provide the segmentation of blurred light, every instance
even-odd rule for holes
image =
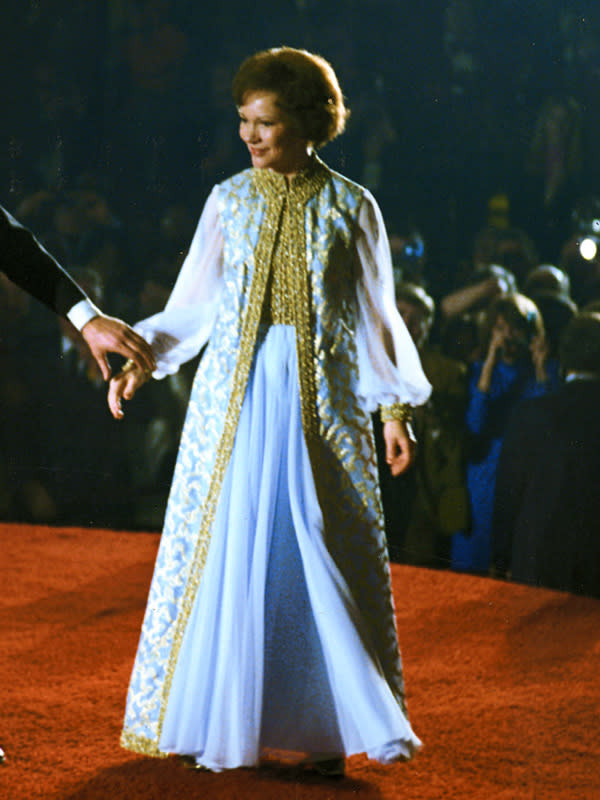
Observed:
[[[585,260],[592,261],[596,257],[598,250],[598,244],[596,239],[591,237],[586,237],[580,242],[579,247],[579,251],[581,255]]]

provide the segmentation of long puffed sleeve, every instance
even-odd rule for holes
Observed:
[[[223,278],[223,241],[217,205],[217,190],[215,186],[206,202],[189,250],[169,299],[163,311],[137,323],[134,327],[152,346],[157,362],[157,368],[153,374],[156,379],[176,372],[182,364],[197,355],[210,336],[216,317]]]
[[[382,216],[375,199],[367,190],[360,211],[356,245],[360,268],[358,287],[358,320],[356,336],[359,370],[359,383],[358,394],[362,405],[370,413],[382,405],[391,405],[398,402],[418,406],[426,402],[431,392],[431,387],[424,374],[416,348],[395,305],[393,274],[390,248]]]

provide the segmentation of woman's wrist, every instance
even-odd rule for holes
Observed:
[[[408,423],[412,420],[413,408],[407,403],[402,403],[398,402],[392,404],[380,406],[380,414],[382,422],[393,421],[395,420],[404,423]]]

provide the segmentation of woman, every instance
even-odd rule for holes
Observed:
[[[208,341],[192,390],[137,658],[131,682],[122,743],[133,750],[153,755],[176,753],[192,757],[197,765],[213,770],[256,765],[272,748],[307,758],[325,770],[342,772],[344,755],[365,751],[384,762],[410,757],[419,744],[406,717],[369,413],[384,405],[387,458],[393,473],[405,469],[413,455],[406,408],[426,401],[429,391],[416,351],[394,308],[390,254],[381,216],[372,197],[363,189],[329,170],[313,151],[342,131],[347,113],[336,77],[327,61],[303,51],[284,48],[259,53],[243,63],[232,86],[240,117],[240,135],[249,150],[253,167],[216,186],[207,201],[190,250],[164,312],[137,326],[155,349],[158,377],[174,371]],[[129,399],[148,376],[129,365],[110,385],[109,404],[116,419],[122,417],[121,398]]]
[[[470,380],[466,424],[472,441],[467,466],[467,483],[471,506],[471,528],[469,532],[454,534],[452,542],[452,565],[454,569],[488,573],[491,561],[491,528],[497,466],[505,430],[511,413],[520,400],[543,394],[558,385],[558,366],[555,360],[549,358],[542,317],[532,300],[516,292],[498,298],[487,311],[488,343],[485,357],[473,365]]]

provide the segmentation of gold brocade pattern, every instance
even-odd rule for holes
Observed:
[[[394,403],[390,405],[382,405],[380,408],[381,422],[394,421],[407,422],[411,421],[413,413],[413,408],[408,403]]]
[[[317,402],[322,437],[318,446],[311,449],[311,460],[318,476],[316,486],[324,518],[324,530],[327,547],[344,577],[351,593],[368,625],[368,630],[361,630],[365,646],[379,663],[397,700],[406,714],[404,686],[396,629],[389,562],[371,419],[358,402],[355,389],[358,379],[358,365],[355,340],[356,308],[355,288],[360,276],[355,254],[354,227],[343,224],[344,209],[353,209],[357,213],[356,197],[348,183],[342,182],[337,188],[336,204],[325,193],[316,212],[320,217],[328,217],[341,236],[334,246],[314,228],[308,249],[312,256],[311,267],[313,302],[318,312],[315,341],[316,361]]]
[[[224,292],[216,325],[194,384],[180,448],[157,565],[129,695],[122,745],[145,755],[163,755],[158,748],[169,695],[184,634],[202,578],[221,490],[233,447],[261,321],[295,326],[303,427],[324,519],[326,544],[367,624],[360,632],[386,676],[400,704],[404,707],[404,695],[391,594],[391,587],[370,418],[360,406],[355,391],[358,375],[355,335],[356,319],[355,290],[359,279],[354,236],[363,189],[330,171],[317,158],[288,185],[284,176],[265,170],[248,170],[222,184],[220,206],[225,233]]]
[[[130,751],[136,753],[157,758],[168,758],[170,755],[159,750],[157,742],[148,738],[134,734],[126,730],[121,733],[120,740],[121,747]]]
[[[212,529],[225,473],[231,454],[251,365],[269,272],[282,206],[271,203],[267,207],[255,255],[255,267],[241,333],[239,352],[222,437],[218,448],[207,497],[204,506],[198,541],[198,547],[193,559],[194,568],[188,582],[180,612],[177,619],[174,641],[168,664],[159,720],[159,739],[162,729],[166,708],[184,632],[190,615],[204,568]]]
[[[286,198],[283,206],[278,235],[276,239],[269,277],[262,309],[261,324],[268,326],[273,325],[284,325],[295,326],[296,322],[295,305],[295,261],[293,257],[291,226],[291,217],[288,203]]]
[[[303,428],[308,447],[319,437],[315,375],[314,330],[308,270],[306,255],[305,203],[324,186],[327,176],[327,171],[318,160],[314,159],[308,168],[297,175],[288,183],[284,176],[268,170],[258,170],[255,174],[255,181],[259,191],[267,198],[267,208],[278,208],[279,226],[273,245],[273,258],[270,270],[270,290],[262,311],[262,319],[276,324],[290,324],[295,325]]]

